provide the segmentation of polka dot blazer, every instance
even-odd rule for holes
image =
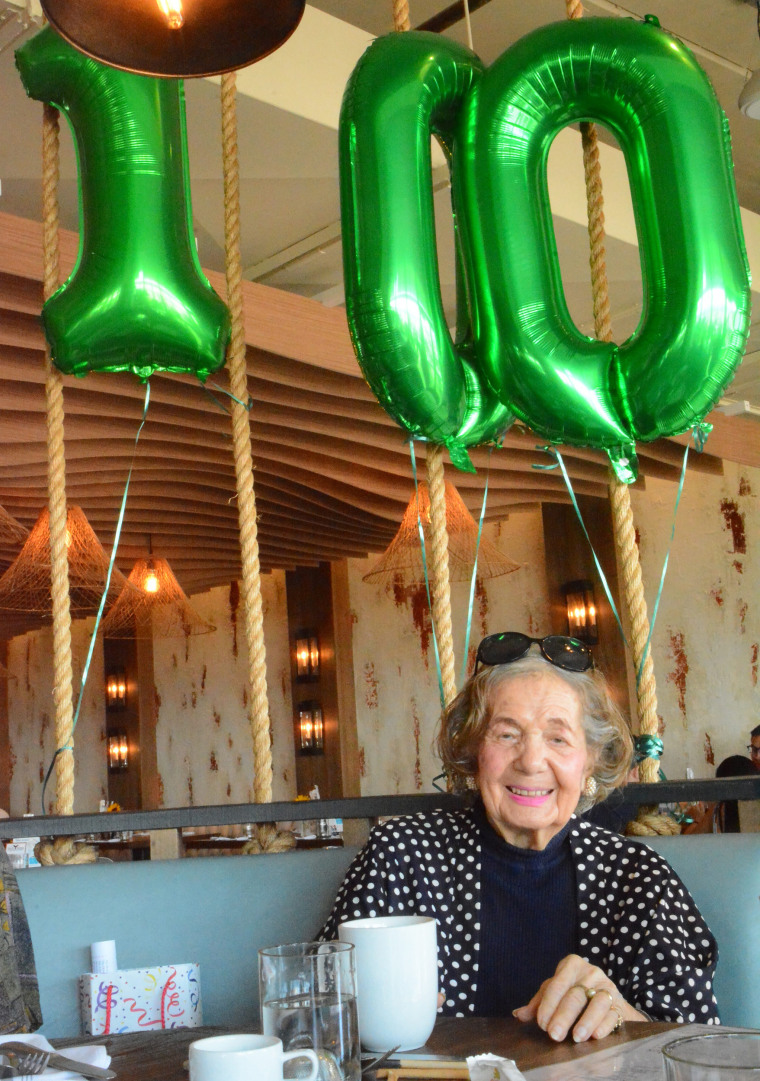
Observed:
[[[718,1023],[717,1005],[711,989],[718,947],[686,888],[663,858],[643,844],[634,842],[575,817],[567,839],[572,851],[577,883],[577,952],[606,973],[630,1004],[648,1014],[655,1021]],[[395,818],[372,830],[369,841],[350,867],[321,938],[336,939],[338,924],[348,919],[377,915],[418,914],[434,916],[438,922],[440,986],[445,995],[444,1013],[461,1016],[475,1013],[480,931],[480,869],[481,851],[478,826],[470,810]]]

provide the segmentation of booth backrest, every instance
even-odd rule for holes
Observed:
[[[667,859],[689,890],[718,942],[719,960],[715,983],[715,991],[723,1024],[760,1028],[760,833],[744,834],[700,834],[669,837],[647,838],[646,842]]]
[[[257,951],[261,946],[313,939],[327,915],[355,849],[347,848],[262,856],[152,861],[27,870],[17,873],[35,948],[45,1023],[42,1031],[51,1037],[79,1034],[77,976],[90,968],[89,946],[94,941],[115,939],[119,967],[128,968],[199,961],[206,1024],[255,1025],[258,1021]],[[760,834],[657,838],[648,843],[667,858],[688,887],[718,940],[721,955],[715,989],[724,1023],[760,1027]]]
[[[77,1035],[81,1031],[78,1009],[77,978],[90,969],[90,943],[114,938],[120,969],[192,962],[200,962],[204,1023],[250,1026],[258,1023],[258,949],[269,945],[314,939],[326,918],[355,849],[341,848],[255,856],[130,862],[19,870],[18,879],[30,926],[40,984],[44,1034],[51,1036]]]

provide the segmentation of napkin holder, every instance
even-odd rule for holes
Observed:
[[[196,1027],[203,1025],[199,963],[190,963],[116,971],[105,974],[85,973],[79,977],[79,1005],[83,1029],[86,1034],[99,1036],[117,1033]]]

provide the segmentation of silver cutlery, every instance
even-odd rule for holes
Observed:
[[[385,1065],[392,1056],[398,1051],[399,1047],[397,1046],[382,1054],[362,1067],[361,1073],[363,1077],[371,1071],[376,1070]]]
[[[105,1081],[116,1078],[116,1072],[68,1058],[53,1051],[42,1050],[31,1045],[20,1042],[8,1041],[0,1043],[0,1055],[7,1057],[12,1067],[21,1072],[15,1076],[39,1075],[48,1067],[72,1071],[94,1081]]]

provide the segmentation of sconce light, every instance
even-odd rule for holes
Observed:
[[[126,704],[126,673],[122,670],[109,673],[106,679],[106,705],[108,709],[116,709],[123,708]]]
[[[303,630],[297,632],[295,641],[296,657],[296,677],[299,682],[307,682],[319,680],[320,664],[320,653],[318,637],[316,630]]]
[[[578,580],[566,584],[563,589],[565,595],[567,608],[568,630],[570,635],[590,645],[598,643],[597,622],[597,612],[593,584],[590,580]]]
[[[113,730],[108,733],[107,741],[108,767],[109,773],[115,773],[122,772],[128,769],[129,759],[127,733],[123,730]]]
[[[324,728],[321,704],[317,701],[305,701],[298,706],[298,716],[299,752],[305,755],[309,754],[316,755],[324,753]]]

